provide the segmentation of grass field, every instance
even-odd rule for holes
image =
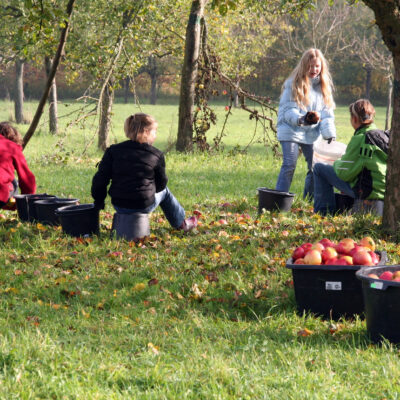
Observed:
[[[291,213],[266,213],[258,217],[256,187],[275,185],[281,163],[260,143],[252,144],[244,155],[230,151],[238,145],[245,147],[255,128],[247,113],[235,110],[228,123],[224,151],[214,154],[180,154],[170,151],[166,157],[169,187],[191,215],[195,209],[201,214],[200,227],[188,235],[172,230],[159,211],[151,215],[151,238],[137,245],[109,238],[112,210],[109,201],[101,216],[101,234],[97,237],[79,240],[63,235],[59,228],[19,222],[14,213],[5,211],[5,219],[0,220],[0,395],[1,399],[386,399],[400,399],[400,362],[398,348],[386,342],[379,346],[369,342],[364,319],[329,321],[310,315],[297,315],[291,273],[284,265],[293,248],[300,243],[328,237],[336,241],[345,237],[360,238],[368,233],[376,240],[378,249],[387,250],[391,264],[399,262],[400,246],[380,234],[379,220],[373,217],[338,216],[324,219],[312,214],[312,205],[297,196]],[[90,182],[102,153],[96,149],[95,126],[65,128],[69,118],[62,118],[60,135],[47,135],[45,121],[24,152],[38,180],[38,191],[64,196],[78,197],[83,202],[90,202]],[[177,105],[144,106],[140,109],[155,116],[160,123],[158,147],[166,150],[176,137]],[[139,108],[118,104],[114,109],[112,141],[123,141],[122,125],[125,118]],[[337,108],[338,141],[348,142],[352,134],[346,108]],[[301,194],[305,173],[305,162],[300,159],[291,191]],[[2,102],[0,106],[0,120],[8,119],[12,105]],[[377,125],[383,127],[384,110],[378,108]],[[60,105],[60,116],[77,106]],[[223,106],[218,106],[219,130],[224,116]],[[26,104],[27,113],[33,115],[35,104]],[[218,223],[219,218],[227,219],[228,225]],[[221,205],[227,202],[232,204],[227,208]],[[28,126],[19,126],[24,133]]]

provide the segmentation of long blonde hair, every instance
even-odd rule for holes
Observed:
[[[321,51],[317,49],[311,48],[304,52],[298,64],[292,72],[291,77],[293,77],[292,88],[292,94],[293,100],[297,103],[300,108],[305,109],[310,104],[309,94],[311,81],[308,76],[308,73],[311,61],[315,59],[319,59],[321,63],[320,82],[322,95],[326,106],[329,107],[334,107],[334,102],[332,93],[333,89],[333,82],[329,70],[328,64]]]

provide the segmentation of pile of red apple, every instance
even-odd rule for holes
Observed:
[[[382,273],[378,276],[377,274],[373,274],[373,273],[368,274],[368,277],[376,279],[387,280],[396,282],[400,282],[400,270],[394,272],[388,271],[386,271]]]
[[[293,251],[292,258],[295,264],[320,265],[355,265],[370,266],[377,265],[380,259],[379,255],[375,252],[375,245],[374,240],[370,237],[364,237],[358,242],[350,238],[345,238],[336,243],[326,238],[314,243],[305,243],[298,247]]]

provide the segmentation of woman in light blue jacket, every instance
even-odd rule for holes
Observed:
[[[336,136],[333,111],[335,106],[332,94],[333,85],[327,62],[319,49],[310,49],[305,51],[299,63],[284,84],[279,104],[277,128],[277,137],[281,144],[283,156],[283,161],[276,186],[276,191],[289,192],[299,153],[300,147],[307,162],[308,171],[306,176],[303,197],[313,196],[313,176],[312,171],[313,143],[320,135],[330,143]]]

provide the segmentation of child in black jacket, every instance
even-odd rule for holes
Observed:
[[[164,153],[151,145],[155,142],[158,124],[152,116],[142,113],[137,113],[127,118],[124,125],[124,131],[129,140],[111,146],[106,150],[92,181],[91,193],[96,207],[100,209],[104,209],[104,201],[107,195],[107,187],[112,181],[108,192],[115,210],[121,214],[144,213],[151,213],[159,204],[172,227],[188,231],[197,226],[197,220],[195,216],[185,219],[185,212],[183,208],[167,187],[168,179],[165,172],[165,162]]]

